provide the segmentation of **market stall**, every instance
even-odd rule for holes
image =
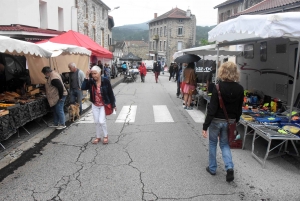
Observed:
[[[31,84],[44,84],[46,80],[45,80],[44,76],[41,71],[44,66],[50,66],[51,68],[59,73],[69,72],[68,65],[69,63],[73,62],[76,64],[77,68],[85,72],[89,69],[89,58],[91,55],[91,51],[83,47],[72,45],[55,43],[47,41],[49,42],[37,44],[38,46],[51,52],[52,52],[52,56],[49,58],[26,56],[29,72],[30,70]]]
[[[12,79],[13,81],[18,80],[22,80],[21,84],[17,90],[17,91],[4,91],[0,96],[0,142],[7,139],[12,135],[17,132],[18,128],[26,124],[26,123],[44,115],[48,112],[48,104],[46,99],[43,95],[39,93],[39,89],[36,89],[31,86],[25,87],[27,82],[26,73],[26,69],[22,69],[18,68],[20,64],[18,60],[9,55],[21,56],[36,57],[41,57],[48,58],[53,54],[35,44],[23,41],[12,39],[8,37],[0,36],[0,62],[5,70],[3,74],[7,76],[0,79]],[[15,71],[19,74],[16,75],[25,76],[20,78],[15,78],[8,73],[12,72],[16,72]],[[19,93],[15,93],[18,91]],[[23,96],[19,95],[22,94]]]
[[[300,12],[289,12],[287,13],[281,13],[262,15],[243,15],[219,24],[209,32],[209,41],[211,42],[216,41],[218,48],[231,45],[246,44],[251,42],[256,43],[263,41],[279,40],[286,37],[290,41],[295,41],[298,45],[298,51],[300,48],[300,29],[298,25],[300,18]],[[270,152],[279,146],[281,151],[284,144],[286,152],[287,142],[291,141],[297,155],[299,155],[293,141],[300,140],[298,132],[295,132],[299,126],[297,122],[292,122],[292,118],[295,116],[294,109],[290,109],[290,111],[286,112],[284,117],[276,113],[276,108],[272,111],[272,105],[268,105],[264,109],[264,101],[262,101],[262,107],[255,111],[253,117],[253,109],[245,113],[240,123],[245,126],[244,143],[246,139],[245,137],[249,134],[249,129],[253,131],[252,152],[252,156],[260,162],[264,166]],[[262,161],[254,152],[255,145],[255,140],[259,137],[265,139],[268,143],[266,154]],[[293,89],[291,93],[291,99],[290,108],[293,108],[294,99],[297,82],[297,74],[299,70],[299,50],[295,55],[295,60],[293,82]],[[278,145],[270,149],[271,143],[274,140],[278,140],[282,142]],[[250,96],[250,101],[245,99],[244,103],[253,103]],[[267,113],[271,111],[272,113]]]

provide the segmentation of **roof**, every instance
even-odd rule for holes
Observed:
[[[124,41],[119,41],[121,42],[116,42],[115,47],[116,48],[122,49],[123,48],[125,44]]]
[[[300,0],[263,0],[263,1],[250,7],[247,9],[234,15],[234,16],[238,16],[240,15],[253,13],[261,11],[265,11],[276,8],[280,8],[286,6],[295,4],[299,4],[298,8],[299,6],[300,8]]]
[[[120,60],[127,61],[140,61],[143,59],[139,57],[130,52],[129,51],[128,55],[124,55],[121,59],[120,57]]]
[[[154,19],[149,22],[150,23],[164,19],[170,18],[181,19],[187,19],[191,18],[186,16],[186,11],[182,10],[178,8],[173,8],[173,9],[167,12],[162,15],[161,15]]]
[[[0,31],[19,31],[34,32],[48,34],[54,34],[59,35],[65,32],[61,31],[58,31],[54,30],[44,29],[33,27],[21,25],[0,25]]]
[[[148,45],[149,44],[144,41],[124,41],[127,45],[128,46],[135,47],[133,46],[137,47],[141,47],[148,46]]]
[[[220,4],[218,4],[218,5],[214,7],[214,9],[228,5],[239,1],[241,0],[228,0]]]

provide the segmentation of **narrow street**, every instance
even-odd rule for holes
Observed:
[[[184,110],[182,106],[182,100],[176,97],[176,83],[168,80],[169,73],[159,76],[159,82],[155,84],[154,75],[149,71],[143,84],[138,77],[137,82],[129,83],[121,83],[113,89],[116,97],[117,113],[107,117],[109,144],[105,146],[101,143],[95,145],[91,143],[95,134],[95,128],[91,111],[87,112],[80,120],[73,123],[45,145],[40,152],[0,182],[0,200],[7,201],[28,201],[57,200],[92,201],[101,200],[105,201],[184,200],[300,200],[299,188],[298,184],[300,179],[299,167],[283,157],[279,157],[268,160],[265,169],[251,156],[251,143],[252,137],[248,137],[245,150],[239,149],[232,150],[235,167],[235,180],[229,184],[225,180],[225,172],[220,151],[218,147],[218,168],[216,176],[209,175],[205,169],[208,163],[208,139],[204,139],[201,134],[205,108],[204,104],[199,105],[200,110],[195,108],[190,111]],[[265,143],[259,141],[258,155],[264,156]]]

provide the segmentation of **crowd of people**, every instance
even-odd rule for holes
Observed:
[[[106,108],[108,105],[116,111],[116,101],[110,81],[109,66],[106,64],[102,65],[100,60],[97,65],[92,66],[86,73],[77,68],[75,63],[70,63],[68,66],[71,73],[69,77],[69,91],[66,88],[60,75],[47,66],[42,69],[42,73],[45,75],[46,81],[45,88],[47,97],[49,104],[53,111],[53,124],[50,126],[59,129],[65,129],[65,124],[64,103],[69,92],[71,104],[76,102],[80,104],[80,113],[82,113],[82,107],[81,103],[82,97],[82,90],[88,90],[90,95],[90,100],[92,104],[92,109],[94,120],[96,127],[96,137],[91,143],[98,144],[102,139],[103,144],[108,144],[108,131],[106,121]],[[216,175],[217,167],[216,153],[218,140],[227,173],[226,178],[226,182],[234,181],[234,166],[230,149],[227,130],[229,122],[238,122],[242,112],[242,107],[244,95],[243,87],[238,83],[239,75],[236,64],[232,62],[225,62],[218,68],[218,76],[215,80],[216,64],[214,63],[211,71],[206,78],[208,91],[212,93],[211,99],[207,109],[207,113],[202,130],[202,134],[205,139],[209,136],[209,164],[206,169],[209,174]],[[169,82],[172,78],[177,84],[176,96],[184,99],[184,109],[188,110],[192,110],[191,102],[193,95],[197,93],[196,89],[197,85],[197,78],[195,70],[195,62],[178,64],[176,63],[171,63],[169,69]],[[153,70],[156,84],[158,82],[158,77],[163,70],[160,62],[156,61],[153,66]],[[144,83],[147,70],[144,63],[140,62],[138,68],[142,82]],[[127,64],[124,62],[121,68],[127,71]],[[213,81],[217,80],[217,84]]]

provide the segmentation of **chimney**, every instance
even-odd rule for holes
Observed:
[[[154,13],[154,19],[157,18],[157,13]]]
[[[186,12],[186,17],[191,17],[191,10],[189,8]]]

